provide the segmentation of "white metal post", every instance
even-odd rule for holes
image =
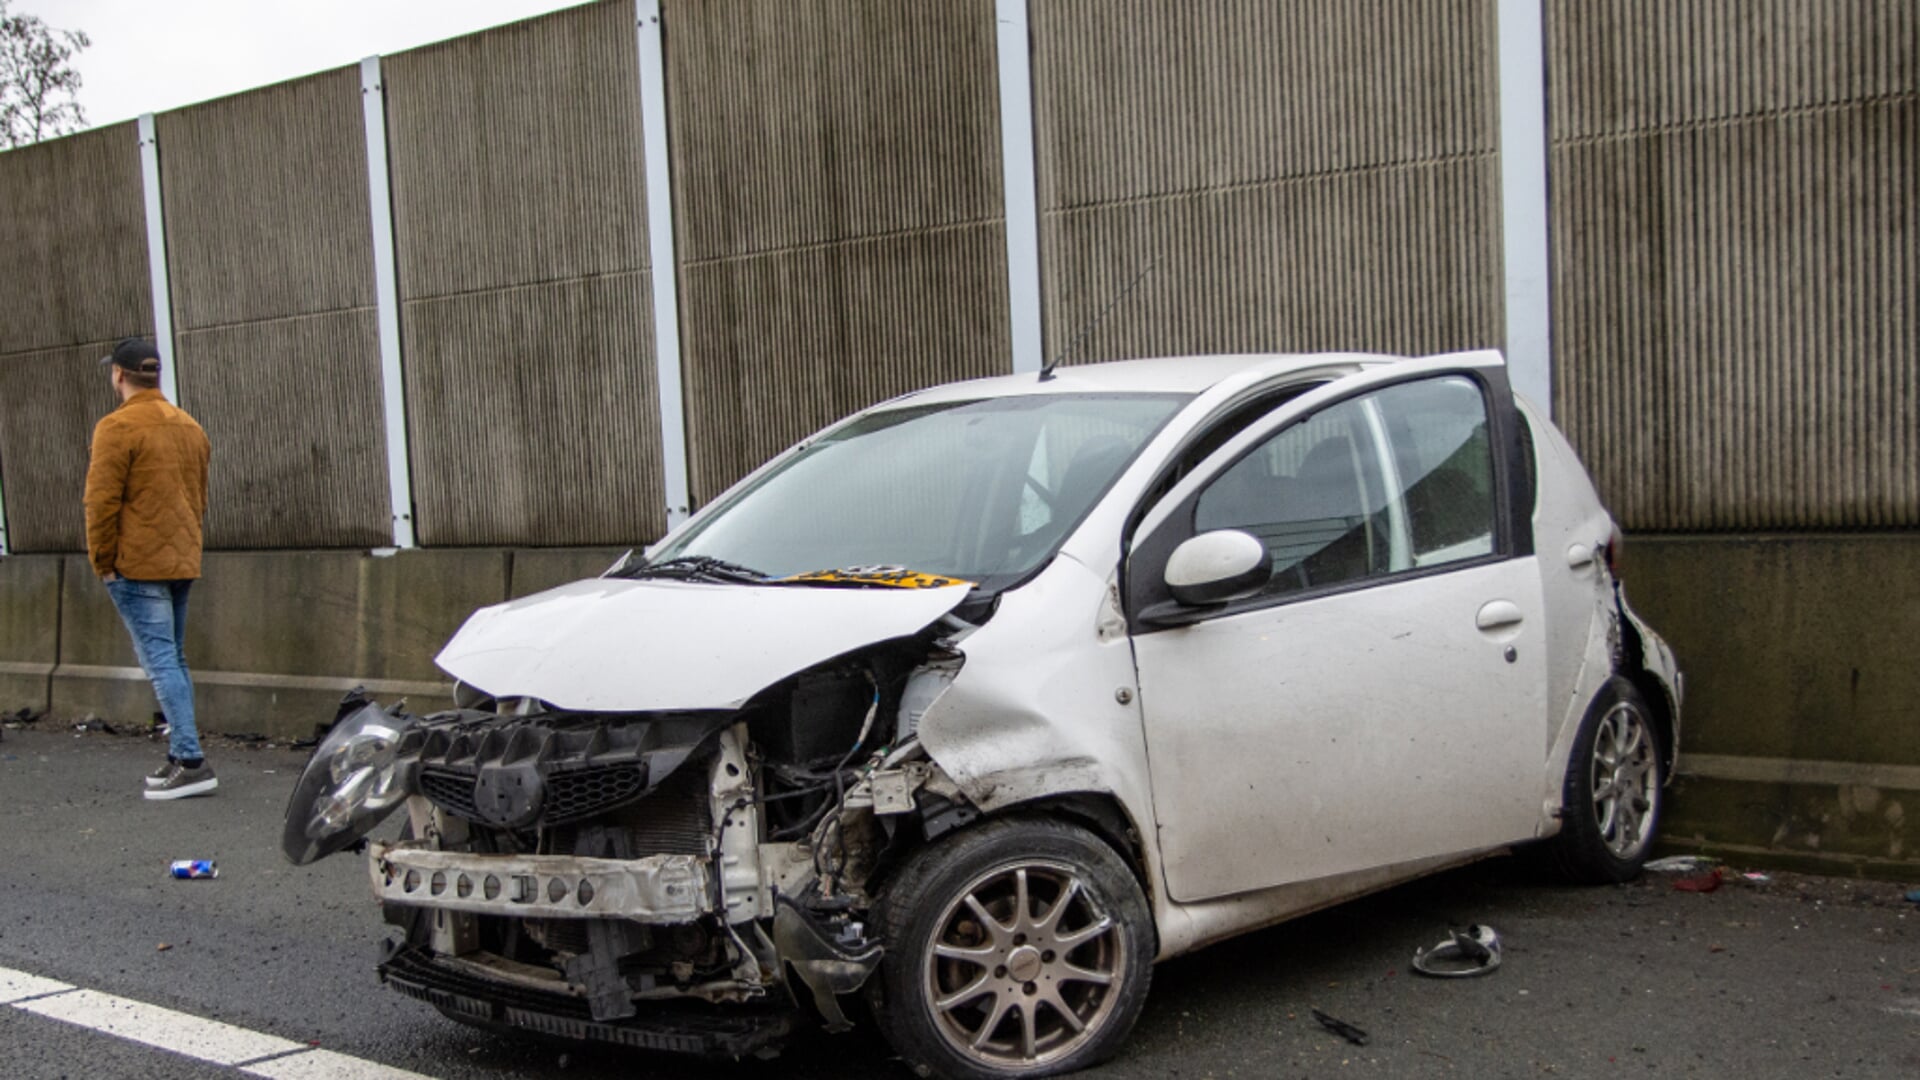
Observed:
[[[677,286],[678,263],[675,249],[670,152],[667,127],[666,86],[660,0],[637,0],[637,43],[653,312],[667,526],[670,531],[689,516],[690,498]]]
[[[1012,368],[1015,373],[1039,372],[1044,364],[1039,241],[1031,82],[1031,50],[1027,0],[996,0],[997,41]]]
[[[1543,0],[1499,0],[1497,25],[1503,249],[1505,286],[1506,355],[1512,386],[1547,410],[1553,409],[1551,293],[1549,222],[1547,100]]]
[[[375,280],[378,340],[381,368],[393,542],[396,548],[406,549],[416,546],[413,512],[404,374],[403,370],[393,226],[388,165],[384,91],[380,58],[374,55],[361,61],[361,74]]]
[[[12,554],[8,543],[7,524],[5,509],[4,484],[0,482],[0,558]]]
[[[170,401],[180,404],[173,337],[158,146],[154,114],[148,113],[138,117],[137,128],[141,159],[155,342],[161,357],[160,389]]]

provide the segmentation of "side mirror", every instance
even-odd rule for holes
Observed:
[[[1170,555],[1165,572],[1165,581],[1174,600],[1184,605],[1203,606],[1219,604],[1254,594],[1267,584],[1272,572],[1272,557],[1265,544],[1251,534],[1240,530],[1224,529],[1199,534],[1181,543]]]

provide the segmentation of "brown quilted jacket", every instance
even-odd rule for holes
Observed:
[[[200,424],[154,389],[135,392],[94,428],[84,499],[89,555],[95,573],[103,578],[112,573],[134,580],[198,579],[201,571],[202,524],[207,502],[207,473],[211,447]]]

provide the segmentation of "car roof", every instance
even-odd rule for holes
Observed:
[[[1167,393],[1194,396],[1230,378],[1257,382],[1298,372],[1345,365],[1368,366],[1404,361],[1408,357],[1356,352],[1331,352],[1295,354],[1226,354],[1125,360],[1057,367],[1052,378],[1043,381],[1034,373],[999,376],[940,385],[903,396],[888,404],[917,404],[1036,394],[1107,393]]]

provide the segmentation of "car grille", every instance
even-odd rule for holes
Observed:
[[[646,772],[644,767],[633,765],[612,765],[557,773],[547,776],[543,820],[550,825],[565,824],[597,815],[639,796],[645,790]]]
[[[705,804],[706,770],[700,748],[732,714],[563,714],[517,717],[452,713],[409,734],[405,752],[416,770],[413,789],[451,815],[484,825],[521,831],[588,823],[633,805],[655,787],[690,779]]]
[[[635,799],[646,792],[646,767],[638,764],[620,764],[549,773],[543,778],[544,794],[540,819],[547,826],[566,824],[597,816]],[[445,768],[423,768],[419,781],[422,793],[443,810],[469,821],[484,822],[475,800],[475,773]]]
[[[475,778],[472,774],[440,769],[423,769],[419,779],[422,793],[439,808],[458,817],[472,821],[480,820],[474,797]]]

